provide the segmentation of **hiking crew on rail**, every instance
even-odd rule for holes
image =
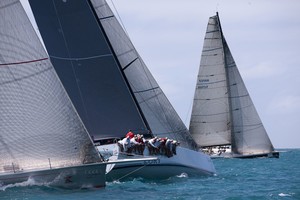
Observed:
[[[147,140],[143,137],[144,136],[139,134],[135,134],[130,130],[123,139],[118,141],[118,145],[120,149],[121,152],[124,152],[129,154],[134,153],[134,154],[143,155],[144,153],[145,148],[147,147],[149,151],[149,155],[164,155],[168,157],[173,157],[171,156],[176,155],[176,148],[180,143],[175,140],[165,137],[166,138],[161,138],[155,137]]]

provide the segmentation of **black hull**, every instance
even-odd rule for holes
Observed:
[[[253,158],[259,158],[263,157],[268,158],[279,158],[279,152],[274,151],[274,152],[267,153],[257,154],[241,155],[233,155],[233,158],[246,158],[244,159]]]
[[[254,154],[233,154],[227,153],[229,154],[223,154],[216,156],[209,156],[213,159],[228,158],[239,158],[244,159],[261,158],[279,158],[279,152],[275,151],[273,152],[268,153]]]

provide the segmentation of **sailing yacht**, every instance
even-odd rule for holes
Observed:
[[[242,158],[265,157],[279,157],[279,153],[275,151],[273,146],[255,108],[237,67],[223,34],[218,13],[214,16],[209,18],[205,37],[197,80],[189,129],[194,139],[201,148],[214,157],[237,157]]]
[[[55,72],[53,67],[24,10],[19,0],[0,0],[0,7],[0,90],[0,173],[0,182],[1,186],[29,181],[38,184],[70,188],[91,187],[105,187],[106,163],[102,161],[89,136],[83,126]]]
[[[30,22],[19,0],[0,0],[0,9],[0,94],[0,186],[6,186],[12,184],[34,184],[68,188],[105,187],[106,176],[116,163],[131,163],[132,159],[121,159],[114,161],[104,161],[100,155],[70,99],[59,79],[53,66],[46,52]],[[144,161],[154,161],[156,157],[140,159]]]
[[[151,162],[139,162],[127,164],[122,163],[116,164],[112,171],[107,176],[114,180],[126,176],[156,177],[161,178],[169,177],[183,173],[202,175],[215,174],[215,168],[209,156],[197,150],[197,146],[184,124],[153,77],[105,0],[78,0],[74,1],[62,0],[29,0],[35,18],[52,63],[69,96],[88,132],[97,144],[100,151],[107,148],[101,145],[106,141],[115,141],[114,138],[123,138],[130,128],[135,133],[143,134],[145,138],[166,137],[174,139],[181,143],[177,148],[177,156],[169,157],[157,154],[158,160]],[[116,142],[110,144],[117,146]],[[145,156],[149,153],[145,152]]]

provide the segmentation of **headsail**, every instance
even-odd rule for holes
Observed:
[[[71,102],[61,84],[53,67],[22,6],[19,0],[0,0],[0,41],[1,45],[0,52],[0,115],[0,172],[15,170],[30,170],[53,167],[61,167],[79,165],[88,162],[95,162],[100,161],[99,155],[93,146],[90,138],[73,107]]]
[[[232,56],[229,48],[223,35],[223,41],[225,56],[226,67],[228,79],[229,100],[231,105],[230,108],[231,120],[231,124],[232,152],[239,154],[246,154],[265,153],[274,151],[274,148],[271,142],[260,118],[257,112],[236,65]]]
[[[273,146],[261,121],[247,90],[229,49],[222,31],[218,14],[210,18],[205,38],[198,78],[193,110],[190,127],[190,131],[195,138],[200,138],[196,141],[202,146],[213,146],[225,144],[231,144],[233,153],[240,154],[249,154],[266,153],[274,151]]]
[[[104,0],[91,0],[65,1],[57,0],[49,1],[29,0],[31,6],[48,51],[56,69],[74,104],[87,127],[90,134],[96,137],[113,136],[123,137],[128,129],[149,131],[154,135],[173,138],[181,142],[182,146],[194,148],[195,144],[187,129],[140,57],[126,34]],[[84,93],[94,94],[92,102],[85,98]],[[58,39],[62,42],[53,43],[54,38]],[[76,89],[73,85],[77,85]]]

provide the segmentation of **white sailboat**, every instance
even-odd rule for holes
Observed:
[[[140,161],[128,164],[117,164],[108,175],[111,179],[118,179],[125,176],[157,177],[162,178],[178,175],[184,172],[192,174],[215,174],[215,169],[210,157],[196,150],[196,144],[185,126],[146,66],[111,10],[105,0],[78,0],[74,1],[48,0],[44,1],[36,0],[29,0],[36,20],[52,62],[80,117],[86,126],[88,132],[98,143],[109,138],[122,138],[130,129],[149,138],[156,136],[172,138],[180,142],[180,147],[177,148],[177,155],[170,158],[158,154],[159,160],[151,162]],[[107,147],[101,145],[97,147],[102,151]]]
[[[115,163],[132,162],[132,160],[119,160],[112,162],[104,162],[94,145],[86,129],[59,79],[51,62],[32,26],[19,0],[0,0],[0,7],[0,91],[0,186],[4,186],[29,181],[38,185],[45,184],[45,185],[68,188],[105,187],[106,175],[112,168]],[[146,160],[152,160],[157,158],[150,158]]]
[[[273,146],[255,108],[230,51],[222,31],[218,13],[217,15],[209,18],[202,53],[195,93],[189,129],[193,137],[199,146],[209,153],[217,157],[241,157],[245,158],[258,157],[279,157],[279,153],[275,151]]]
[[[105,186],[106,163],[102,162],[79,118],[58,79],[54,69],[29,20],[19,0],[0,0],[0,7],[0,90],[0,186],[12,184],[33,179],[36,184],[44,183],[48,185],[71,188],[78,187],[101,187]]]

